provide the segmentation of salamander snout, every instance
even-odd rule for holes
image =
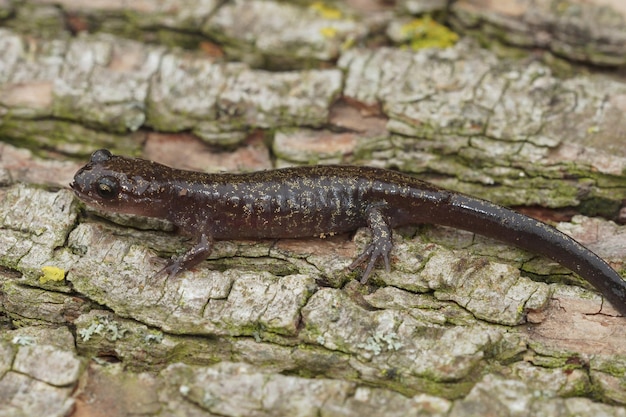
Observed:
[[[112,181],[103,181],[103,177],[98,178],[98,166],[113,158],[111,152],[105,149],[101,149],[92,153],[89,163],[77,171],[72,182],[69,185],[78,197],[89,194],[93,189],[104,198],[112,196],[114,187],[119,191],[119,183],[116,188]]]
[[[70,185],[76,196],[88,204],[108,208],[113,208],[120,205],[125,198],[123,190],[128,178],[123,167],[116,166],[116,158],[107,149],[101,149],[96,151],[92,154],[89,162],[77,171]]]
[[[122,187],[119,179],[112,175],[105,175],[100,168],[89,163],[75,174],[73,181],[69,184],[77,197],[89,204],[96,205],[109,205],[115,200],[120,200],[121,196]]]
[[[108,150],[102,149],[94,152],[88,163],[77,171],[70,185],[76,196],[87,204],[103,209],[120,213],[147,215],[155,213],[161,214],[163,210],[162,198],[165,188],[160,181],[156,180],[160,170],[164,170],[163,166],[144,160],[112,155]]]

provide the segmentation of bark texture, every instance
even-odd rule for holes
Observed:
[[[161,265],[155,258],[172,256],[190,244],[164,223],[86,211],[66,186],[92,150],[105,147],[116,153],[142,156],[184,169],[246,171],[309,163],[354,163],[394,168],[504,205],[523,206],[531,214],[550,220],[623,271],[626,252],[623,201],[626,196],[626,79],[622,76],[626,44],[626,10],[620,1],[458,1],[454,2],[407,0],[395,3],[353,0],[344,2],[211,0],[89,1],[66,0],[0,1],[0,416],[48,415],[327,416],[525,416],[626,415],[626,321],[573,274],[543,258],[461,231],[425,226],[396,231],[391,273],[379,268],[366,289],[345,268],[369,240],[368,233],[301,240],[218,242],[210,260],[172,280],[152,278]]]

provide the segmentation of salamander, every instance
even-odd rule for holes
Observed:
[[[348,232],[364,226],[371,230],[371,242],[348,268],[353,269],[365,264],[361,282],[366,283],[377,263],[381,260],[389,271],[392,246],[392,229],[399,226],[428,223],[453,227],[489,237],[546,256],[581,276],[597,288],[622,315],[626,315],[626,284],[622,277],[603,260],[575,240],[547,224],[491,202],[441,188],[408,175],[394,171],[370,167],[341,165],[295,167],[240,174],[228,173],[211,174],[176,169],[148,160],[113,155],[106,149],[94,151],[88,163],[77,172],[70,186],[79,199],[102,210],[164,219],[174,224],[183,233],[195,238],[195,245],[181,256],[172,258],[163,271],[171,277],[198,264],[210,254],[214,240],[228,239],[281,238],[321,236]]]

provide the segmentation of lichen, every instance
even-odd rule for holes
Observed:
[[[319,1],[316,1],[309,6],[309,8],[319,14],[323,18],[329,20],[337,20],[342,18],[343,16],[342,12],[338,9],[327,5],[323,2]]]
[[[459,37],[456,33],[434,20],[428,14],[422,18],[415,19],[403,25],[400,30],[402,35],[409,47],[413,50],[417,50],[427,48],[446,48],[452,46],[458,41]]]
[[[377,332],[372,336],[368,337],[365,343],[361,343],[356,345],[357,347],[373,353],[375,355],[380,355],[383,351],[398,350],[402,348],[403,344],[396,333],[387,333]]]
[[[124,338],[128,330],[123,328],[116,322],[112,321],[107,317],[97,317],[89,326],[80,330],[79,333],[84,342],[88,342],[94,335],[100,336],[110,341],[115,341]]]
[[[35,344],[35,340],[33,337],[29,336],[15,336],[11,341],[13,344],[21,346],[34,346]]]
[[[65,276],[65,270],[54,266],[42,266],[41,270],[43,274],[39,279],[40,284],[44,284],[49,281],[58,282],[64,280]]]

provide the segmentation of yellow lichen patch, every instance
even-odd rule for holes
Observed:
[[[331,7],[320,1],[321,2],[314,2],[309,6],[312,10],[316,11],[319,15],[325,19],[336,20],[341,19],[342,15],[341,11],[335,8]]]
[[[65,270],[57,267],[51,266],[45,266],[41,268],[43,275],[39,279],[40,283],[44,284],[49,281],[53,281],[57,282],[63,280],[65,276]]]
[[[323,27],[325,28],[321,28],[320,31],[323,36],[327,38],[332,38],[336,36],[337,32],[337,31],[335,28],[331,27]]]
[[[410,46],[413,50],[436,47],[443,48],[449,47],[455,44],[458,40],[458,35],[446,27],[433,20],[430,16],[425,16],[420,19],[415,19],[403,25],[401,29],[403,37],[409,42]]]

